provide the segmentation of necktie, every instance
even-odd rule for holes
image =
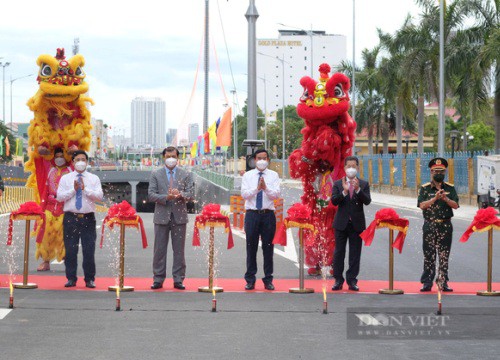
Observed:
[[[352,183],[353,182],[349,182],[349,190],[350,198],[354,197],[353,196],[354,191],[354,187]]]
[[[82,191],[79,187],[78,190],[76,192],[76,201],[75,206],[76,204],[76,209],[79,210],[82,208]],[[82,174],[79,173],[77,176],[78,178],[78,182],[81,183],[82,179]]]
[[[261,210],[263,206],[263,192],[264,191],[260,190],[257,195],[256,200],[256,208],[257,210]],[[258,183],[259,183],[261,178],[263,174],[263,172],[259,172],[259,176]]]
[[[169,173],[169,189],[172,189],[174,184],[174,174],[172,170],[170,170]]]

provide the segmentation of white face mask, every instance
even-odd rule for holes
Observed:
[[[81,172],[85,171],[87,167],[87,163],[84,161],[79,161],[75,163],[75,168],[76,170]]]
[[[56,165],[56,166],[60,167],[65,165],[66,164],[66,160],[63,158],[55,158],[54,161]]]
[[[354,178],[357,174],[357,169],[353,168],[347,168],[346,170],[346,174],[348,178]]]
[[[167,167],[172,168],[176,166],[178,161],[176,158],[175,158],[170,157],[165,159],[165,163]]]
[[[268,166],[268,161],[264,160],[258,160],[256,163],[256,165],[257,169],[262,171],[266,169]]]

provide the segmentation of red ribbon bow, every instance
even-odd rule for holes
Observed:
[[[296,203],[288,209],[287,214],[288,216],[284,219],[273,240],[273,244],[285,246],[287,245],[287,240],[286,229],[292,227],[297,227],[309,232],[314,230],[314,225],[311,224],[311,209],[305,205],[301,203]],[[311,237],[306,234],[306,238],[311,238]]]
[[[395,240],[392,245],[395,248],[399,250],[401,254],[404,243],[405,238],[409,223],[409,219],[400,218],[394,209],[390,208],[385,208],[380,210],[375,214],[375,218],[372,222],[359,236],[365,241],[365,246],[370,246],[372,242],[374,237],[375,231],[378,228],[386,227],[393,230],[398,230],[399,232]]]
[[[43,224],[45,221],[45,214],[43,209],[35,202],[32,201],[21,204],[18,210],[11,212],[9,219],[8,238],[7,245],[11,245],[12,243],[13,221],[23,216],[39,216]],[[40,226],[39,225],[39,229],[36,242],[39,243],[42,241],[44,232],[44,227]]]
[[[137,216],[136,210],[125,200],[118,204],[115,204],[110,207],[106,216],[103,220],[101,235],[100,248],[102,248],[104,239],[104,230],[107,225],[111,229],[113,229],[114,225],[123,223],[125,226],[139,229],[140,227],[143,248],[146,248],[148,246],[146,234],[142,218],[138,214]]]
[[[500,230],[500,219],[497,217],[498,211],[492,207],[489,207],[485,209],[479,209],[476,214],[472,222],[464,233],[460,239],[460,242],[466,242],[469,238],[473,232],[480,232],[487,231],[493,228],[496,230]]]
[[[223,215],[220,211],[220,204],[208,204],[203,207],[201,214],[196,217],[194,228],[192,246],[200,246],[200,236],[199,229],[208,226],[210,227],[215,226],[223,226],[228,234],[228,242],[227,249],[231,249],[234,245],[233,237],[230,225],[230,221],[228,216]]]

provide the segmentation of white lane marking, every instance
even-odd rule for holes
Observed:
[[[0,320],[4,319],[12,310],[13,309],[0,309]]]
[[[299,266],[298,261],[298,257],[294,240],[292,229],[287,229],[287,246],[284,247],[284,250],[280,250],[275,245],[274,252],[275,254],[284,257],[284,258],[293,262],[298,269]],[[245,234],[243,231],[233,228],[232,230],[233,234],[244,239],[246,238]],[[261,248],[261,244],[259,241],[259,245]]]
[[[287,246],[284,247],[284,251],[281,250],[276,248],[276,246],[275,245],[274,253],[287,259],[291,261],[298,267],[299,267],[298,261],[298,257],[294,240],[292,229],[288,228],[290,229],[287,229]]]

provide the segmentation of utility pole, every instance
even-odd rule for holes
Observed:
[[[257,115],[256,92],[256,22],[259,15],[255,5],[255,0],[250,0],[249,6],[245,15],[248,22],[248,91],[247,114],[247,139],[256,140],[257,138]],[[248,147],[247,150],[250,154],[252,148]]]

